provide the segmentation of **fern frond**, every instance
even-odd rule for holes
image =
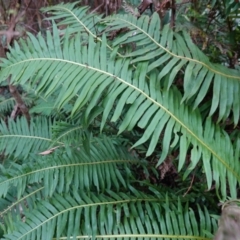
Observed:
[[[120,187],[125,187],[132,178],[128,175],[130,171],[129,166],[132,164],[145,164],[138,160],[127,151],[120,147],[116,148],[110,139],[104,138],[102,139],[95,139],[95,142],[90,145],[90,155],[79,143],[79,147],[76,151],[67,150],[65,154],[61,151],[57,151],[52,155],[34,159],[29,163],[20,165],[12,163],[10,168],[1,167],[2,175],[0,179],[0,196],[5,196],[9,190],[13,187],[17,189],[17,195],[19,199],[26,190],[30,184],[37,183],[41,183],[44,188],[45,197],[46,196],[52,195],[55,191],[60,193],[64,192],[68,192],[71,185],[78,189],[87,191],[91,190],[102,191],[106,189],[114,188],[119,191]]]
[[[50,116],[57,117],[60,113],[55,105],[54,100],[54,98],[49,98],[46,100],[44,100],[40,98],[35,101],[35,106],[34,106],[30,109],[30,113],[33,114],[41,114],[43,116]]]
[[[240,82],[239,71],[227,68],[221,65],[211,63],[207,57],[193,43],[188,34],[184,32],[182,34],[178,33],[174,33],[168,25],[164,26],[163,30],[160,32],[160,20],[158,14],[154,13],[151,19],[147,16],[143,16],[138,19],[131,15],[117,15],[111,16],[103,20],[108,26],[107,31],[117,30],[123,28],[128,28],[129,32],[115,39],[114,46],[134,42],[137,46],[136,50],[126,56],[133,58],[132,63],[144,61],[150,61],[146,74],[149,74],[154,68],[161,67],[158,76],[158,82],[166,76],[168,77],[168,88],[171,86],[177,74],[183,69],[184,71],[184,94],[181,103],[193,97],[195,98],[194,109],[198,106],[209,91],[211,83],[213,85],[213,89],[212,93],[213,97],[209,116],[213,115],[218,108],[218,121],[224,120],[233,112],[235,126],[238,123],[240,114]]]
[[[178,169],[181,170],[186,160],[185,156],[190,149],[193,168],[202,159],[209,189],[214,179],[217,187],[221,187],[222,194],[226,197],[226,177],[230,183],[230,189],[232,197],[236,197],[236,184],[240,182],[240,172],[238,160],[234,158],[234,150],[228,135],[216,125],[215,127],[209,119],[205,125],[198,110],[193,111],[184,104],[180,104],[182,97],[178,90],[174,88],[167,90],[161,88],[158,75],[155,71],[151,71],[150,80],[144,79],[150,67],[146,61],[138,64],[136,70],[132,70],[130,59],[123,59],[116,57],[116,51],[109,55],[107,49],[106,39],[104,36],[101,42],[95,43],[93,38],[89,36],[88,44],[81,44],[79,35],[69,38],[66,33],[62,46],[54,24],[52,37],[49,32],[45,41],[42,36],[35,37],[31,35],[27,41],[28,47],[20,47],[17,43],[8,55],[9,60],[3,59],[0,75],[2,80],[11,74],[14,81],[23,84],[27,81],[33,84],[38,81],[37,91],[42,92],[47,96],[60,90],[59,96],[55,103],[60,108],[71,101],[74,105],[72,111],[72,115],[78,113],[83,107],[87,107],[85,111],[86,123],[90,117],[103,112],[101,130],[107,119],[111,117],[112,122],[118,121],[120,117],[124,119],[119,127],[119,133],[128,130],[132,130],[136,125],[144,130],[144,134],[134,146],[151,141],[146,155],[151,155],[158,144],[159,136],[163,133],[162,153],[158,165],[165,159],[171,148],[178,144],[180,145],[179,165]],[[227,145],[229,150],[225,151]],[[29,76],[34,76],[29,80]]]
[[[110,191],[106,194],[99,194],[91,193],[87,194],[83,191],[79,192],[75,191],[73,195],[61,195],[55,194],[53,198],[38,203],[36,209],[25,213],[26,218],[24,222],[18,221],[12,222],[16,230],[13,233],[5,235],[3,239],[9,239],[13,240],[18,239],[36,239],[36,235],[41,239],[49,240],[53,238],[62,239],[90,239],[149,239],[203,239],[208,240],[207,232],[215,232],[216,220],[211,218],[206,208],[198,208],[198,212],[202,224],[198,224],[197,217],[192,209],[188,209],[188,205],[183,205],[180,200],[175,199],[171,199],[163,195],[147,195],[136,191],[134,193],[124,193],[120,192],[117,194]],[[174,200],[177,204],[169,203]],[[207,222],[210,224],[203,224]]]
[[[52,15],[47,19],[56,21],[58,26],[66,26],[69,28],[69,32],[71,33],[75,33],[84,32],[93,37],[96,38],[98,33],[96,31],[97,26],[96,25],[99,20],[100,20],[100,16],[93,13],[89,13],[89,8],[88,6],[82,7],[76,7],[76,5],[80,2],[76,2],[72,3],[63,3],[53,6],[47,7],[40,9],[44,12],[47,12]],[[62,31],[65,32],[66,29]]]
[[[44,187],[37,185],[31,185],[31,188],[27,188],[26,191],[21,198],[17,199],[16,196],[17,196],[17,192],[16,188],[11,188],[11,189],[4,198],[0,198],[0,219],[6,219],[6,215],[10,213],[14,215],[18,215],[22,214],[21,210],[25,204],[24,202],[27,202],[27,205],[29,210],[34,209],[34,204],[37,199],[42,199],[44,198],[43,191]]]
[[[50,15],[48,19],[53,20],[56,24],[62,28],[63,35],[65,34],[67,29],[69,34],[75,34],[81,32],[81,37],[83,40],[85,36],[86,38],[85,32],[89,37],[89,35],[93,37],[96,41],[102,42],[101,36],[105,30],[105,25],[102,25],[100,22],[102,19],[101,15],[97,15],[96,13],[90,12],[88,6],[79,8],[75,7],[78,2],[74,3],[61,3],[61,4],[40,9],[44,12],[48,12]],[[115,50],[107,44],[107,46],[111,51]],[[121,55],[119,52],[118,54],[120,57]],[[131,9],[130,5],[128,9]]]
[[[26,159],[31,153],[36,154],[43,150],[47,150],[51,143],[52,143],[50,130],[51,126],[51,122],[44,118],[33,118],[28,126],[27,119],[23,118],[18,118],[15,122],[13,119],[9,119],[6,125],[5,121],[1,120],[0,127],[0,151],[6,155],[12,155],[16,158],[21,156]]]

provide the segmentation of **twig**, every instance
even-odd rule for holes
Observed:
[[[13,119],[15,119],[17,115],[18,109],[19,111],[18,105],[17,103],[14,107],[13,111],[11,113],[10,117]]]
[[[95,12],[104,5],[105,2],[101,2],[103,3],[101,4],[90,12],[90,13],[94,13]]]
[[[192,187],[195,176],[193,175],[190,185],[186,192],[184,193],[183,197],[185,197],[191,189]]]

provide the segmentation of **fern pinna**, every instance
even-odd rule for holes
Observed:
[[[239,72],[209,62],[208,58],[193,44],[186,33],[174,33],[167,24],[160,32],[160,20],[156,13],[151,18],[144,16],[137,18],[131,15],[115,15],[105,18],[89,13],[86,7],[77,8],[75,4],[63,4],[43,10],[51,12],[52,30],[36,36],[29,34],[27,39],[15,42],[6,59],[2,59],[0,75],[3,81],[10,75],[13,84],[27,85],[39,95],[52,101],[51,109],[58,109],[57,113],[47,112],[40,120],[33,111],[31,124],[22,119],[1,123],[1,149],[9,158],[1,167],[0,191],[2,198],[2,209],[1,216],[5,239],[78,239],[83,238],[126,239],[210,239],[217,227],[216,219],[210,215],[206,207],[196,205],[192,210],[191,203],[195,196],[183,197],[173,193],[171,189],[152,185],[147,181],[140,181],[137,169],[141,169],[147,176],[153,164],[145,160],[154,155],[157,168],[167,158],[173,149],[179,151],[176,160],[177,169],[185,179],[200,165],[206,177],[207,188],[211,190],[213,183],[221,198],[236,197],[240,181],[239,168],[239,137],[233,145],[231,136],[211,118],[217,110],[219,122],[231,116],[233,123],[237,126],[239,119]],[[213,84],[213,100],[209,106],[208,117],[202,111],[202,102]],[[135,154],[130,148],[139,148],[147,145],[145,155]],[[184,71],[182,92],[177,86],[175,80]],[[112,32],[121,29],[127,29],[112,40]],[[126,133],[133,133],[134,144],[129,139],[125,145]],[[111,135],[108,127],[112,124],[116,135]],[[102,36],[97,35],[96,28],[102,28]],[[135,129],[141,129],[141,135],[134,135]],[[58,25],[68,26],[60,32]],[[12,143],[12,152],[7,142],[10,138]]]

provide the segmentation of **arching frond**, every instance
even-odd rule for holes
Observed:
[[[122,187],[126,187],[131,178],[129,175],[130,169],[129,170],[130,165],[137,164],[143,165],[144,163],[136,159],[132,154],[120,147],[115,147],[111,140],[111,139],[104,138],[102,139],[95,139],[95,142],[90,145],[90,153],[84,150],[83,145],[80,144],[76,151],[68,149],[65,154],[60,151],[56,151],[55,154],[34,159],[28,163],[20,165],[12,163],[10,167],[6,169],[2,166],[1,168],[0,187],[0,196],[5,196],[12,187],[16,188],[18,198],[22,195],[31,184],[37,183],[41,183],[44,188],[45,197],[51,195],[55,192],[68,192],[71,185],[78,189],[86,191],[95,190],[98,192],[107,189],[114,189],[118,190]]]
[[[136,50],[126,56],[133,58],[132,63],[144,61],[150,61],[146,73],[149,74],[154,68],[161,67],[157,77],[158,81],[167,75],[169,88],[171,86],[177,74],[184,69],[184,95],[181,101],[182,102],[191,98],[194,96],[195,100],[194,107],[198,106],[210,90],[210,85],[213,85],[212,95],[213,95],[211,108],[209,114],[211,117],[218,108],[219,120],[224,120],[233,112],[235,126],[238,123],[240,114],[240,82],[239,71],[227,68],[221,65],[211,63],[207,57],[193,43],[189,36],[185,32],[181,33],[174,33],[168,25],[164,26],[163,30],[160,31],[160,20],[158,14],[154,13],[151,19],[147,16],[143,16],[138,19],[131,15],[117,15],[111,16],[103,20],[107,25],[107,31],[110,31],[125,28],[130,30],[121,36],[116,38],[114,45],[115,46],[132,42],[136,43]]]
[[[102,21],[107,25],[105,31],[110,31],[124,28],[128,28],[129,32],[120,37],[116,38],[114,45],[118,46],[125,43],[134,42],[137,46],[136,50],[125,57],[133,57],[132,63],[146,60],[151,62],[148,67],[147,75],[153,69],[160,66],[161,70],[158,74],[158,80],[161,80],[164,76],[168,76],[168,87],[170,87],[174,81],[177,74],[184,69],[184,95],[181,101],[185,101],[193,97],[195,98],[194,108],[199,105],[211,88],[210,86],[213,85],[212,92],[213,96],[211,108],[209,114],[211,116],[218,110],[219,120],[225,120],[233,111],[233,119],[236,126],[238,122],[240,114],[240,82],[239,71],[227,68],[221,65],[211,63],[208,59],[193,43],[187,33],[183,32],[183,34],[175,33],[171,30],[169,26],[165,26],[160,32],[160,20],[156,12],[151,19],[147,16],[143,16],[138,19],[131,14],[127,15],[118,15],[110,16]],[[59,22],[59,26],[65,24],[76,32],[82,29],[88,34],[101,41],[98,37],[97,28],[97,24],[100,20],[100,18],[91,13],[86,14],[85,9],[75,7],[75,4],[62,4],[45,9],[45,11],[49,11],[57,16],[49,18],[54,20],[64,18],[64,20]]]
[[[189,172],[193,169],[200,160],[202,160],[209,188],[214,180],[217,188],[221,188],[222,195],[226,197],[226,177],[230,184],[231,195],[236,197],[236,186],[240,181],[238,158],[235,158],[233,146],[227,134],[217,124],[216,126],[209,120],[204,123],[198,110],[195,111],[181,103],[182,96],[177,89],[173,88],[167,90],[160,85],[158,73],[152,70],[149,80],[145,78],[150,66],[147,61],[139,63],[136,68],[132,68],[131,59],[122,59],[116,56],[116,52],[108,53],[105,36],[101,42],[95,43],[93,38],[89,36],[88,44],[81,44],[80,35],[71,38],[66,34],[61,45],[55,24],[53,30],[53,37],[48,32],[46,41],[42,36],[35,37],[30,35],[26,45],[23,41],[21,48],[17,43],[10,52],[7,59],[2,60],[0,76],[2,80],[11,73],[14,81],[23,84],[27,81],[33,84],[37,83],[37,91],[44,92],[47,96],[60,89],[60,93],[55,102],[59,108],[70,102],[74,105],[72,111],[73,116],[79,112],[83,106],[86,107],[85,114],[86,123],[100,113],[102,113],[102,128],[109,117],[113,122],[118,121],[121,116],[123,120],[119,128],[119,132],[132,129],[136,126],[144,129],[144,133],[134,146],[150,141],[147,155],[151,155],[158,144],[159,136],[163,135],[162,152],[158,165],[165,159],[170,149],[178,143],[180,147],[179,164],[178,169],[181,170],[186,160],[186,154],[190,150],[192,163]]]
[[[36,209],[25,213],[25,222],[17,221],[12,224],[15,229],[11,234],[5,235],[3,239],[15,240],[16,239],[36,239],[36,236],[41,239],[90,239],[153,239],[202,239],[206,240],[211,239],[207,233],[216,231],[216,221],[211,217],[206,208],[198,208],[198,213],[200,217],[199,221],[193,210],[188,208],[188,205],[184,206],[180,200],[167,198],[163,195],[148,195],[136,192],[132,193],[124,193],[120,192],[117,194],[110,191],[106,194],[100,194],[79,192],[75,191],[72,195],[59,195],[55,194],[53,198],[38,203]],[[177,203],[170,203],[172,201]]]

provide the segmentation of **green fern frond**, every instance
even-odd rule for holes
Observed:
[[[57,22],[57,25],[62,27],[63,29],[63,35],[65,32],[66,28],[63,27],[67,25],[69,33],[75,33],[84,32],[91,36],[95,38],[95,36],[96,38],[98,33],[96,32],[97,26],[97,22],[101,19],[100,16],[93,13],[89,13],[89,8],[88,6],[80,7],[76,7],[76,5],[80,2],[76,2],[72,3],[62,3],[57,5],[44,8],[40,9],[44,12],[48,12],[50,15],[48,19]]]
[[[101,36],[105,30],[105,24],[101,24],[100,22],[102,19],[101,15],[97,15],[96,13],[90,12],[88,7],[79,7],[81,8],[76,7],[77,2],[73,3],[63,3],[54,6],[43,8],[41,10],[50,14],[48,18],[49,20],[53,20],[63,31],[62,35],[64,35],[67,29],[69,34],[76,34],[81,32],[81,37],[82,41],[88,38],[84,38],[86,33],[94,38],[95,42],[96,41],[102,42]],[[107,49],[108,47],[111,51],[115,50],[107,44]],[[119,52],[118,54],[120,57],[121,55]]]
[[[51,122],[44,118],[33,118],[28,126],[27,119],[23,118],[18,118],[15,122],[13,119],[9,119],[6,125],[5,121],[1,120],[0,127],[0,151],[6,155],[12,155],[16,158],[21,156],[26,159],[31,153],[34,154],[40,153],[40,151],[47,150],[51,143],[52,143],[50,130],[51,126]]]
[[[46,101],[40,98],[39,99],[35,101],[35,106],[34,106],[30,109],[30,113],[33,114],[41,114],[43,116],[51,116],[56,117],[60,114],[56,106],[55,105],[53,98],[48,98],[50,99]]]
[[[53,131],[53,140],[57,142],[62,142],[66,143],[67,142],[70,144],[76,143],[79,144],[80,140],[82,140],[86,137],[87,133],[80,121],[78,123],[63,121],[56,121],[52,129]]]
[[[163,30],[160,32],[160,20],[158,14],[154,13],[151,19],[147,16],[143,16],[138,19],[131,15],[117,15],[111,16],[103,20],[107,25],[107,31],[117,30],[123,28],[127,28],[130,30],[121,37],[115,38],[114,47],[131,42],[136,44],[136,50],[126,56],[133,58],[132,63],[144,61],[150,61],[146,74],[149,74],[154,68],[161,67],[157,77],[159,82],[164,76],[168,76],[168,88],[171,86],[177,74],[184,68],[184,95],[181,101],[182,102],[191,98],[195,97],[194,109],[198,106],[209,91],[210,85],[213,84],[213,93],[212,105],[209,114],[211,117],[218,108],[219,114],[218,120],[224,120],[233,112],[235,126],[238,123],[240,114],[240,82],[239,71],[227,68],[221,65],[211,63],[205,55],[195,46],[187,33],[183,32],[184,34],[174,33],[168,25],[164,26]]]
[[[21,198],[17,199],[16,200],[17,193],[17,189],[15,188],[11,188],[11,189],[4,198],[0,198],[0,222],[2,218],[3,219],[6,219],[6,215],[10,213],[14,215],[18,215],[22,214],[21,210],[25,204],[24,202],[27,202],[28,209],[31,210],[35,208],[34,204],[36,200],[42,199],[44,198],[43,191],[41,191],[45,188],[36,184],[35,186],[31,184],[31,188],[27,188],[26,191]]]
[[[171,199],[163,195],[148,195],[134,191],[134,193],[124,193],[120,192],[117,194],[111,191],[105,194],[99,194],[91,193],[87,194],[83,191],[79,192],[75,191],[72,195],[63,195],[54,194],[53,198],[37,203],[36,209],[25,213],[25,222],[18,221],[12,222],[15,229],[12,234],[6,234],[3,239],[15,240],[16,239],[36,239],[36,236],[41,239],[90,239],[149,239],[198,239],[211,240],[206,233],[215,231],[216,224],[216,220],[211,217],[206,208],[198,208],[198,213],[202,222],[199,226],[197,217],[191,208],[190,210],[187,204],[184,206],[179,199]]]
[[[106,40],[104,36],[101,42],[95,43],[93,38],[89,36],[88,44],[80,42],[80,35],[70,38],[66,33],[61,46],[57,28],[53,24],[53,37],[48,32],[46,41],[40,34],[37,38],[31,35],[27,41],[28,47],[20,46],[16,43],[15,48],[11,49],[7,59],[2,59],[0,76],[2,80],[11,73],[14,81],[23,84],[27,81],[34,84],[38,81],[37,91],[42,92],[47,96],[60,90],[60,94],[55,103],[60,108],[71,101],[73,105],[72,114],[73,116],[85,107],[85,118],[87,123],[90,116],[95,116],[96,112],[103,112],[101,130],[109,117],[115,123],[121,116],[123,120],[119,128],[119,133],[128,130],[132,130],[136,125],[144,130],[144,134],[134,146],[150,141],[147,156],[152,154],[158,143],[159,136],[164,133],[162,147],[162,153],[158,165],[165,159],[171,148],[178,144],[180,145],[179,165],[178,169],[181,170],[186,160],[186,154],[190,149],[192,164],[190,170],[202,159],[209,189],[214,179],[217,187],[221,189],[222,195],[226,197],[226,177],[230,183],[231,196],[236,196],[236,186],[240,181],[238,160],[234,156],[234,150],[228,135],[218,125],[214,126],[208,119],[205,125],[197,108],[195,111],[181,103],[182,96],[176,88],[167,89],[161,89],[158,72],[151,70],[150,80],[144,79],[149,70],[148,61],[140,62],[133,71],[130,59],[123,59],[116,57],[116,52],[109,54],[107,48]],[[229,151],[225,151],[226,146]]]
[[[114,189],[118,190],[122,187],[126,187],[127,183],[132,179],[128,175],[130,172],[129,166],[132,164],[145,164],[138,160],[127,151],[122,148],[114,146],[111,139],[104,138],[102,139],[95,139],[95,143],[90,144],[90,154],[79,144],[78,150],[72,151],[70,149],[63,153],[57,150],[55,154],[49,156],[47,155],[40,158],[33,159],[30,163],[20,165],[12,163],[10,167],[5,169],[2,165],[1,167],[0,192],[0,196],[5,196],[9,190],[14,186],[17,190],[17,195],[19,199],[29,186],[29,184],[40,183],[44,186],[45,197],[51,195],[55,192],[68,192],[71,185],[74,185],[76,189],[86,190],[87,191],[91,190],[102,191],[105,189]]]

